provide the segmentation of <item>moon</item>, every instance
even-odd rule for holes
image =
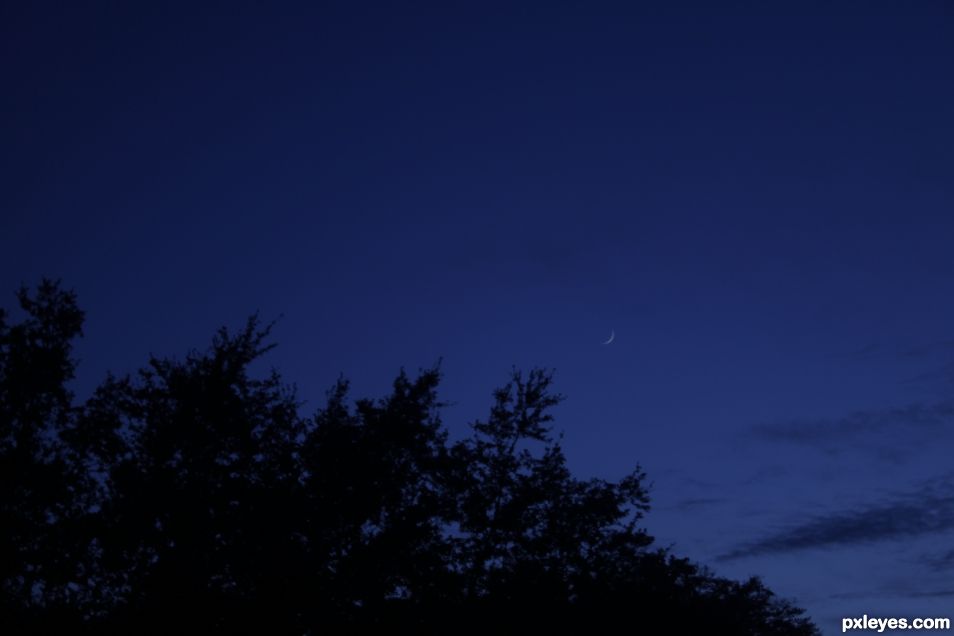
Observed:
[[[610,338],[601,344],[606,345],[613,343],[615,336],[615,331],[611,330],[611,333]]]

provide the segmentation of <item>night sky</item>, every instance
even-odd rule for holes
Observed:
[[[13,307],[15,288],[50,275],[76,291],[87,314],[76,393],[82,399],[107,372],[133,372],[152,354],[181,356],[207,344],[218,325],[240,326],[253,311],[279,321],[273,333],[279,347],[264,360],[297,385],[308,410],[316,409],[340,373],[351,379],[355,396],[382,397],[402,366],[412,372],[442,360],[445,422],[457,437],[490,407],[492,389],[506,381],[511,368],[554,367],[556,388],[568,397],[555,413],[571,466],[578,475],[619,478],[640,462],[655,486],[646,528],[664,544],[733,578],[758,573],[774,591],[803,605],[826,634],[839,632],[841,616],[950,616],[954,593],[954,84],[954,3],[925,2],[471,3],[225,3],[215,8],[159,3],[3,3],[0,19],[0,306]]]

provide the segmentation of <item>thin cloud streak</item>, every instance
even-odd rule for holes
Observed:
[[[927,484],[921,491],[906,494],[888,502],[878,503],[845,512],[837,512],[813,518],[803,523],[758,540],[744,543],[717,558],[721,561],[735,560],[754,556],[820,548],[843,547],[885,541],[909,539],[954,529],[954,484],[948,480],[936,489]]]
[[[774,424],[761,424],[750,431],[755,440],[800,444],[824,448],[847,439],[885,432],[898,433],[903,429],[910,431],[954,424],[954,400],[945,400],[934,403],[914,403],[901,407],[878,410],[861,410],[839,418],[825,418],[788,421]]]

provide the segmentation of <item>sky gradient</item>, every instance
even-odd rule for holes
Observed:
[[[926,2],[525,3],[229,3],[207,7],[113,3],[53,7],[6,3],[0,10],[0,305],[11,308],[16,287],[51,275],[76,291],[87,314],[77,391],[85,396],[109,369],[120,374],[141,367],[149,353],[175,356],[205,345],[218,325],[240,326],[252,311],[278,321],[269,362],[298,385],[307,410],[317,408],[340,373],[352,380],[355,396],[381,396],[399,370],[442,364],[447,423],[458,436],[490,407],[490,393],[513,368],[554,367],[557,389],[568,396],[555,415],[576,473],[617,478],[640,462],[655,485],[647,527],[659,541],[730,576],[761,575],[773,590],[802,604],[826,634],[839,632],[841,616],[950,616],[954,594],[954,293],[954,4]]]

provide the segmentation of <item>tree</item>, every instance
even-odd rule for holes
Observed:
[[[7,314],[0,309],[0,611],[10,626],[37,621],[66,610],[80,601],[81,589],[74,584],[83,564],[72,533],[89,495],[89,477],[63,444],[62,436],[73,421],[72,393],[66,388],[74,373],[75,363],[71,356],[71,341],[80,334],[83,316],[72,293],[61,291],[57,282],[44,279],[33,294],[24,287],[16,295],[25,319],[17,324],[9,324]]]
[[[98,390],[81,419],[82,429],[111,434],[110,455],[105,456],[106,482],[99,535],[103,592],[113,605],[106,614],[111,620],[147,626],[159,632],[172,631],[188,614],[191,628],[232,631],[264,604],[281,603],[305,550],[300,536],[294,535],[301,487],[298,448],[303,429],[295,397],[274,372],[263,380],[249,377],[247,366],[270,348],[263,343],[269,332],[253,318],[236,335],[220,330],[207,353],[191,352],[184,361],[154,358],[135,378],[110,379]]]
[[[638,467],[618,481],[576,478],[569,471],[559,437],[553,435],[551,410],[562,398],[551,391],[551,372],[515,372],[496,393],[488,419],[473,423],[471,437],[450,444],[440,415],[439,368],[398,376],[386,398],[350,400],[344,378],[331,387],[325,406],[311,417],[302,416],[295,392],[275,371],[258,378],[249,366],[270,350],[269,329],[253,317],[238,331],[219,330],[207,351],[192,351],[182,360],[154,357],[135,376],[107,377],[87,402],[75,406],[66,385],[73,373],[69,341],[79,334],[82,318],[73,296],[46,280],[34,294],[18,294],[28,319],[11,327],[0,314],[0,427],[3,619],[23,632],[167,633],[184,628],[214,633],[263,632],[297,634],[377,626],[431,632],[488,627],[503,630],[654,624],[678,618],[680,630],[756,635],[806,635],[818,633],[800,610],[774,596],[758,579],[734,582],[658,548],[639,524],[650,508],[645,476]]]
[[[653,541],[637,524],[648,507],[648,495],[642,484],[645,475],[638,469],[616,484],[600,480],[579,481],[570,474],[561,446],[551,437],[549,409],[562,399],[549,393],[552,375],[536,369],[526,379],[516,370],[510,382],[495,392],[495,403],[487,421],[474,423],[474,436],[452,448],[457,474],[454,493],[458,496],[460,525],[463,535],[459,557],[467,574],[467,595],[480,609],[478,614],[488,616],[484,606],[504,604],[526,608],[534,616],[564,614],[573,604],[581,603],[595,564],[609,550],[617,556],[628,547],[635,555]]]

